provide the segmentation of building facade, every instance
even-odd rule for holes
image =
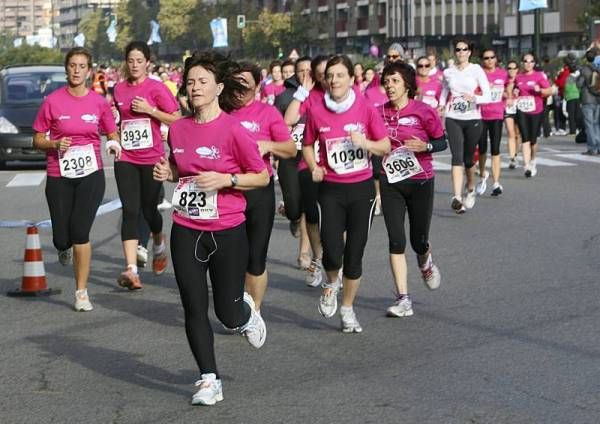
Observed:
[[[49,0],[0,0],[0,33],[16,37],[23,37],[32,36],[38,33],[40,29],[50,27],[52,19],[52,2]]]
[[[74,43],[73,39],[80,33],[79,25],[83,18],[88,14],[99,8],[104,9],[109,13],[118,6],[119,0],[53,0],[54,6],[58,11],[58,15],[56,19],[58,26],[58,39],[59,45],[63,48],[73,47]]]

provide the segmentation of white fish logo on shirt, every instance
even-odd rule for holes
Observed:
[[[81,119],[85,122],[91,124],[97,124],[98,122],[98,117],[94,114],[83,114],[82,116],[81,114]]]
[[[407,126],[417,126],[419,122],[418,119],[412,116],[408,117],[403,117],[398,119],[398,125]]]
[[[211,159],[219,159],[220,157],[220,152],[218,148],[213,145],[213,146],[209,147],[203,146],[196,149],[196,153],[202,158]]]
[[[436,91],[434,90],[427,90],[425,93],[425,95],[430,96],[434,96],[436,95]]]
[[[504,83],[504,80],[500,79],[496,79],[494,82],[494,84],[501,85],[505,84]]]
[[[346,131],[349,132],[356,132],[363,133],[365,132],[365,128],[363,124],[359,122],[355,123],[351,123],[347,124],[342,128]]]
[[[72,118],[68,115],[61,115],[57,118],[60,120],[68,120]]]
[[[257,122],[253,121],[241,121],[241,125],[251,132],[259,132],[260,130],[260,126]]]

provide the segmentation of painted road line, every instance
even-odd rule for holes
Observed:
[[[538,156],[535,160],[536,160],[536,165],[541,165],[555,167],[577,166],[576,164],[572,163],[559,161],[545,158],[542,158]]]
[[[20,173],[15,176],[5,187],[13,187],[34,186],[38,186],[42,183],[46,176],[46,172],[42,173]]]
[[[580,153],[576,154],[563,154],[555,155],[562,158],[563,158],[575,160],[579,161],[596,163],[600,163],[600,157],[596,156],[596,157],[591,156],[583,155]]]
[[[445,163],[433,160],[432,163],[435,171],[450,171],[452,166]]]

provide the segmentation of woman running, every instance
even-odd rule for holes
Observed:
[[[516,115],[517,109],[515,100],[507,88],[507,95],[505,111],[505,123],[507,132],[509,157],[510,157],[508,169],[514,169],[518,166],[517,159],[517,155],[520,149],[521,143],[521,137],[516,122]],[[514,85],[514,81],[519,69],[518,63],[512,60],[507,63],[508,80],[506,86]]]
[[[343,293],[341,309],[342,331],[346,333],[361,332],[362,328],[353,310],[353,303],[357,293],[362,273],[362,260],[373,212],[375,192],[372,177],[372,170],[369,154],[383,155],[389,152],[390,144],[385,126],[381,118],[353,88],[352,63],[347,56],[335,56],[326,63],[325,73],[327,84],[327,91],[321,100],[312,104],[307,116],[304,140],[303,154],[314,181],[320,183],[318,198],[321,215],[321,238],[323,246],[323,264],[327,277],[319,303],[319,311],[327,318],[333,317],[337,309],[337,295],[341,285],[338,274],[343,265]],[[315,142],[319,144],[320,161],[317,163],[313,146]]]
[[[522,70],[515,78],[513,86],[509,87],[509,91],[514,93],[516,97],[517,111],[517,122],[522,138],[522,151],[525,171],[524,174],[526,178],[536,177],[537,173],[536,160],[537,146],[537,138],[539,134],[543,119],[544,107],[544,99],[552,94],[552,88],[544,72],[535,70],[535,65],[536,61],[533,54],[527,53],[522,56]]]
[[[445,112],[445,124],[452,157],[452,178],[453,198],[451,204],[452,209],[458,214],[462,214],[468,209],[473,208],[476,200],[475,183],[474,153],[482,133],[482,128],[480,104],[488,103],[491,97],[489,85],[486,75],[479,65],[468,62],[472,52],[472,46],[466,39],[458,39],[453,42],[455,53],[456,62],[444,71],[444,86],[440,99],[440,112]],[[463,183],[465,170],[467,178],[467,193],[463,203]]]
[[[432,75],[431,70],[432,64],[430,60],[427,56],[422,56],[417,59],[416,64],[417,77],[416,78],[417,90],[415,98],[427,104],[436,110],[439,105],[439,101],[442,90],[442,83],[437,73]]]
[[[491,102],[486,104],[481,105],[481,111],[483,126],[483,131],[479,143],[479,159],[480,180],[476,187],[476,193],[481,196],[486,192],[487,186],[487,180],[489,176],[486,170],[486,165],[488,146],[488,136],[490,141],[492,161],[492,175],[493,183],[491,196],[500,196],[503,192],[503,188],[500,182],[501,167],[500,150],[500,146],[505,109],[505,95],[508,82],[508,75],[507,71],[497,66],[498,59],[496,53],[493,49],[482,50],[481,57],[484,71],[490,86],[491,98]]]
[[[275,97],[285,91],[284,80],[282,73],[282,63],[277,60],[270,63],[269,68],[269,75],[272,77],[271,82],[263,86],[260,95],[261,101],[270,105],[274,105]],[[260,77],[260,71],[259,73],[259,79]]]
[[[109,104],[102,96],[85,87],[92,68],[92,56],[85,48],[72,48],[66,55],[65,64],[68,85],[55,91],[44,100],[33,124],[35,148],[46,151],[47,161],[47,179],[45,191],[51,218],[53,234],[53,243],[58,251],[59,262],[65,266],[73,259],[76,288],[74,307],[76,311],[93,311],[87,290],[92,251],[89,235],[95,217],[105,192],[105,179],[101,154],[101,133],[107,134],[106,150],[118,158],[121,152],[115,121]]]
[[[126,270],[120,274],[117,280],[120,286],[133,290],[142,288],[137,266],[138,222],[141,210],[151,229],[153,241],[153,270],[156,275],[162,274],[167,268],[167,256],[166,239],[162,231],[162,216],[157,209],[162,183],[154,180],[152,176],[153,165],[164,155],[164,147],[160,129],[162,124],[168,125],[180,118],[177,101],[164,84],[148,77],[148,67],[150,63],[150,50],[145,42],[133,41],[125,48],[125,56],[128,79],[115,85],[114,101],[120,115],[121,145],[123,149],[120,160],[115,163],[114,171],[123,212],[121,234],[126,264]]]
[[[434,188],[434,173],[431,153],[447,149],[447,142],[441,121],[436,110],[419,101],[414,100],[417,90],[417,83],[412,66],[399,62],[387,64],[383,71],[382,80],[390,101],[380,109],[392,144],[392,151],[384,157],[380,181],[383,211],[389,238],[390,263],[396,287],[397,295],[395,303],[386,310],[389,316],[401,317],[413,315],[412,303],[408,290],[407,278],[405,219],[407,211],[409,216],[411,246],[417,254],[417,260],[424,283],[431,290],[438,289],[442,278],[437,267],[433,262],[429,242],[429,231],[433,208]]]
[[[275,193],[271,160],[272,155],[286,159],[292,158],[297,152],[295,144],[283,119],[275,107],[255,100],[255,94],[260,75],[260,68],[250,63],[242,63],[240,71],[236,76],[241,84],[247,88],[241,100],[241,108],[234,110],[231,114],[240,120],[242,125],[250,132],[263,158],[271,181],[266,187],[244,192],[246,200],[246,228],[250,250],[248,265],[246,275],[246,289],[254,299],[256,310],[260,313],[262,302],[267,288],[268,278],[266,267],[266,261],[270,238],[274,222],[275,208]]]
[[[177,182],[173,197],[173,223],[171,233],[171,253],[174,270],[185,314],[186,335],[202,377],[195,385],[200,389],[192,396],[192,404],[213,405],[223,399],[221,378],[216,366],[213,333],[208,315],[209,298],[207,271],[210,275],[216,317],[228,328],[236,329],[245,335],[252,346],[259,348],[264,344],[266,333],[264,322],[255,309],[253,300],[244,290],[244,276],[248,263],[248,243],[245,224],[245,199],[241,191],[266,186],[269,182],[269,176],[255,142],[239,121],[223,111],[240,106],[241,94],[247,91],[233,75],[240,70],[238,66],[215,54],[193,55],[187,60],[183,79],[194,115],[176,122],[171,126],[169,137],[170,155],[168,161],[163,158],[154,166],[153,175],[156,180]]]

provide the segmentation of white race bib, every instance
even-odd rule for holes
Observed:
[[[382,163],[389,183],[395,183],[409,178],[422,172],[423,170],[419,162],[416,158],[414,152],[410,151],[403,147],[399,147],[385,156]]]
[[[151,124],[151,120],[147,118],[145,119],[123,120],[121,126],[121,144],[124,150],[136,150],[149,148],[153,146],[153,138]]]
[[[451,101],[449,105],[449,111],[456,113],[466,113],[470,111],[475,109],[475,103],[468,101],[462,97],[452,97]]]
[[[292,138],[295,143],[297,150],[302,150],[303,135],[305,126],[304,122],[300,124],[297,124],[294,128],[291,134]]]
[[[175,188],[172,199],[172,205],[177,212],[184,217],[196,220],[214,220],[219,218],[217,202],[217,190],[207,192],[200,189],[195,182],[193,176],[180,178]]]
[[[438,101],[435,97],[431,96],[423,96],[421,101],[427,104],[433,108],[437,108],[438,106]]]
[[[516,114],[517,110],[517,104],[516,100],[513,100],[512,106],[508,106],[508,103],[506,106],[505,110],[506,114],[511,114],[509,115]]]
[[[522,96],[517,99],[517,107],[520,111],[528,113],[530,112],[534,112],[536,108],[535,99],[533,96]]]
[[[59,155],[59,164],[61,176],[68,178],[79,178],[84,177],[98,170],[98,164],[93,144],[88,144],[83,146],[77,146],[69,147],[67,151]]]
[[[355,172],[369,168],[369,160],[367,152],[359,147],[355,147],[349,137],[338,137],[340,138],[328,139],[326,141],[327,160],[330,167],[336,174],[341,175]]]
[[[492,103],[496,103],[502,101],[503,96],[504,92],[504,86],[494,85],[492,86],[491,87],[491,101]]]

